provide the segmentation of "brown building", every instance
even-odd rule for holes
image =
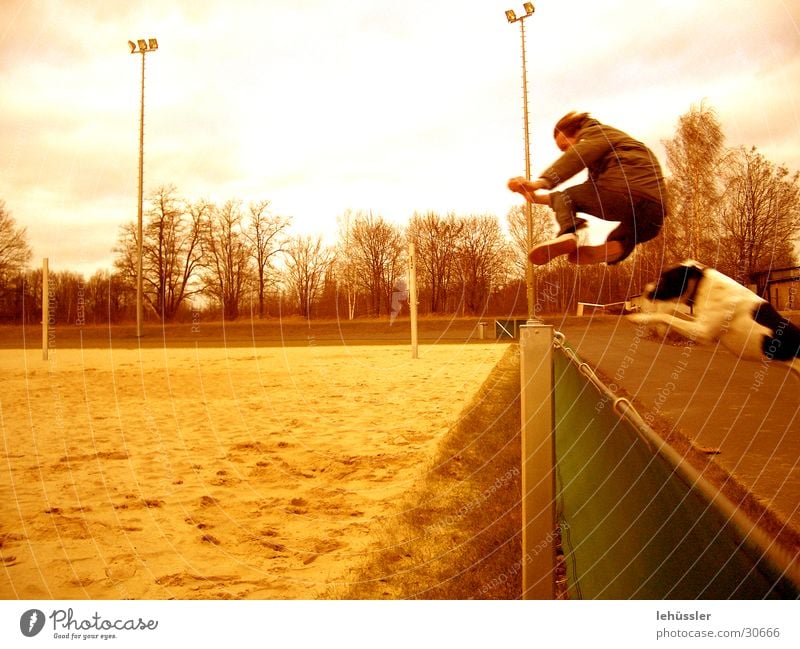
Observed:
[[[751,278],[753,284],[751,288],[760,296],[766,299],[779,311],[800,310],[800,266],[774,269],[753,274]]]

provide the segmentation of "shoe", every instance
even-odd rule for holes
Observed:
[[[590,265],[602,263],[609,265],[613,265],[620,262],[626,258],[629,254],[620,242],[613,240],[598,246],[582,246],[569,253],[568,260],[572,263],[580,265]]]
[[[548,263],[556,257],[574,252],[577,248],[577,236],[573,233],[567,233],[538,245],[531,249],[528,255],[530,262],[535,265],[543,265]]]

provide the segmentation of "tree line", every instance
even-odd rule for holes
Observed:
[[[398,296],[406,296],[409,242],[415,245],[421,314],[508,315],[527,313],[525,278],[527,243],[526,210],[517,205],[508,212],[504,226],[494,214],[414,213],[404,228],[368,211],[348,211],[338,217],[337,241],[329,246],[320,237],[291,233],[291,218],[273,214],[268,199],[247,204],[232,199],[222,204],[184,198],[174,185],[163,185],[150,192],[143,227],[143,272],[145,312],[148,319],[167,322],[190,318],[198,309],[223,319],[299,315],[305,318],[344,318],[397,316]],[[578,302],[616,303],[638,293],[665,266],[692,257],[746,284],[755,272],[797,265],[796,247],[800,215],[800,175],[766,159],[755,147],[725,148],[722,127],[714,110],[702,102],[680,117],[673,138],[664,141],[670,214],[660,237],[637,248],[629,260],[614,266],[574,266],[562,258],[536,270],[536,313],[567,312]],[[51,274],[49,288],[61,322],[95,324],[124,321],[134,317],[137,258],[136,225],[131,221],[120,228],[115,246],[113,269],[98,271],[88,279],[68,270]],[[9,322],[32,322],[41,317],[42,270],[29,267],[31,256],[25,229],[17,225],[4,203],[0,201],[0,317]],[[554,235],[554,223],[548,208],[533,206],[534,244]]]

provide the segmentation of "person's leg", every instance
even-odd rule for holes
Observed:
[[[571,262],[579,264],[591,264],[604,262],[610,265],[619,263],[628,257],[638,244],[651,240],[659,234],[663,223],[664,213],[663,206],[658,202],[643,198],[637,198],[627,201],[620,201],[618,196],[613,196],[611,200],[604,201],[604,206],[608,208],[615,205],[617,213],[623,215],[620,224],[610,232],[605,243],[597,246],[580,246],[568,257]],[[630,213],[626,205],[630,204]]]
[[[529,260],[536,265],[544,265],[559,255],[567,254],[570,262],[583,265],[602,263],[614,264],[622,261],[630,255],[638,243],[652,239],[659,232],[663,218],[663,208],[654,201],[634,197],[628,194],[600,189],[593,182],[586,182],[559,192],[550,192],[550,203],[559,226],[559,232],[556,238],[535,246],[529,253]],[[610,221],[620,221],[619,225],[610,233],[604,243],[594,246],[580,246],[574,233],[586,224],[586,220],[576,215],[580,212]]]
[[[623,193],[600,190],[589,183],[585,183],[569,190],[573,204],[581,211],[605,220],[620,221],[619,225],[609,233],[605,242],[595,246],[578,246],[574,252],[569,253],[568,261],[578,264],[594,264],[599,263],[616,264],[627,258],[638,244],[652,239],[660,232],[664,215],[663,205],[650,199],[636,197]]]
[[[535,265],[544,265],[556,257],[566,254],[573,263],[598,263],[606,260],[606,254],[599,247],[595,250],[586,250],[586,255],[577,262],[578,238],[574,233],[586,225],[586,220],[576,215],[578,212],[606,218],[601,194],[593,183],[588,182],[560,191],[556,191],[549,194],[551,208],[554,212],[559,228],[556,238],[544,242],[531,249],[528,259]],[[614,249],[607,252],[613,256],[621,253]]]
[[[558,191],[550,193],[550,206],[554,212],[555,218],[559,226],[559,230],[557,237],[574,232],[586,223],[585,219],[577,217],[577,212],[575,204],[570,195],[570,189],[562,192]]]
[[[607,221],[617,221],[624,224],[633,225],[634,221],[634,211],[636,199],[625,193],[606,190],[591,182],[586,182],[567,189],[562,192],[568,196],[571,207],[577,212],[591,215]]]
[[[573,254],[577,248],[578,239],[575,232],[586,224],[586,220],[577,216],[577,207],[572,198],[572,193],[575,188],[571,188],[563,191],[554,191],[549,194],[549,203],[559,227],[558,233],[555,238],[534,246],[530,251],[528,257],[533,265],[543,265],[549,263],[552,259],[565,254]]]

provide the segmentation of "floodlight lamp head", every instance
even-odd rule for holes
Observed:
[[[529,16],[533,14],[535,10],[533,3],[528,2],[523,4],[523,6],[526,12],[526,15]]]
[[[157,39],[153,38],[149,38],[151,39],[148,39],[148,46],[149,50],[157,50],[158,46]]]
[[[516,16],[514,11],[512,10],[506,10],[505,13],[507,19],[509,23],[512,23],[516,21]]]
[[[129,40],[128,42],[129,48],[130,46],[131,53],[135,53],[137,45],[134,42]]]
[[[137,39],[138,46],[140,51],[144,52],[147,51],[147,44],[145,40],[143,39],[139,39],[138,41]]]

